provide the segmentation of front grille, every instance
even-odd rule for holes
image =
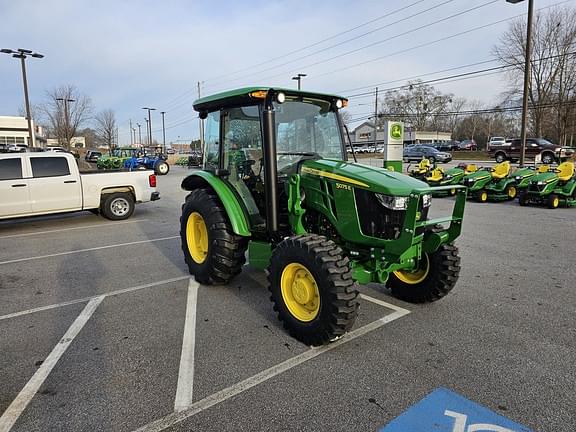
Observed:
[[[542,192],[542,191],[545,187],[545,185],[538,185],[535,183],[530,183],[528,187],[528,191],[531,192]]]
[[[355,189],[356,208],[357,208],[361,231],[364,235],[388,240],[397,239],[400,235],[404,222],[406,210],[391,210],[381,205],[378,201],[374,193],[361,189]]]

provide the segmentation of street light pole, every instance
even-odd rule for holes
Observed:
[[[139,138],[138,143],[141,147],[142,143],[141,132],[141,124],[137,123],[138,131],[138,136]]]
[[[151,111],[156,110],[155,108],[144,107],[143,109],[148,111],[148,120],[147,120],[149,135],[149,145],[151,148],[152,144],[152,130],[151,115]]]
[[[533,0],[528,0],[528,10],[527,27],[525,51],[524,79],[523,88],[522,114],[521,127],[521,147],[519,163],[520,168],[524,166],[526,142],[527,122],[528,99],[531,75],[531,56],[532,34],[533,6]],[[509,3],[516,4],[525,0],[505,0]]]
[[[301,80],[302,78],[307,76],[307,74],[298,73],[297,76],[295,76],[290,79],[295,80],[298,82],[298,89],[300,92],[301,88]]]
[[[162,122],[163,140],[163,154],[166,154],[166,148],[165,130],[165,116],[166,112],[162,111],[161,113],[162,117]]]
[[[375,108],[374,117],[374,150],[376,153],[377,143],[377,123],[378,115],[377,111],[378,107],[378,87],[376,87],[375,92],[375,105],[374,110]]]
[[[28,143],[31,147],[35,147],[35,135],[32,127],[30,107],[28,91],[26,70],[25,63],[25,59],[29,56],[36,58],[41,58],[45,57],[42,54],[36,53],[30,50],[22,49],[13,50],[9,49],[1,49],[0,52],[7,54],[12,54],[12,57],[21,59],[21,63],[23,82],[25,101],[26,114],[28,126],[29,137],[29,141]]]
[[[147,140],[147,144],[150,148],[151,144],[150,135],[149,120],[146,118],[144,118],[146,123],[146,128]]]

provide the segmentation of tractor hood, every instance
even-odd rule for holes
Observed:
[[[519,168],[511,174],[511,177],[515,178],[517,180],[523,179],[527,177],[531,177],[537,174],[535,170],[532,168]]]
[[[358,163],[327,159],[321,159],[319,160],[306,160],[302,165],[301,174],[322,177],[350,186],[368,189],[374,192],[398,196],[407,196],[416,190],[423,191],[431,189],[426,183],[403,174],[381,168],[374,167]]]
[[[545,173],[541,173],[534,176],[530,179],[531,184],[532,183],[541,184],[547,184],[555,181],[559,178],[555,172],[547,172]]]

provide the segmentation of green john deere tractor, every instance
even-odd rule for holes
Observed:
[[[339,109],[347,104],[347,100],[338,96],[264,87],[251,87],[204,97],[194,102],[194,108],[205,121],[205,142],[203,167],[183,180],[182,189],[190,191],[182,207],[181,236],[183,253],[190,272],[201,284],[225,284],[242,271],[247,256],[252,267],[267,269],[271,299],[279,318],[294,337],[309,345],[319,345],[340,337],[354,325],[358,309],[358,283],[384,282],[398,298],[413,302],[430,302],[440,299],[453,288],[459,276],[460,260],[454,240],[460,235],[467,189],[457,185],[457,196],[451,216],[428,219],[432,189],[425,183],[396,172],[348,161]]]

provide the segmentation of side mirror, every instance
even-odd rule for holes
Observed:
[[[199,118],[203,120],[207,118],[208,114],[206,111],[201,111],[199,114]]]

